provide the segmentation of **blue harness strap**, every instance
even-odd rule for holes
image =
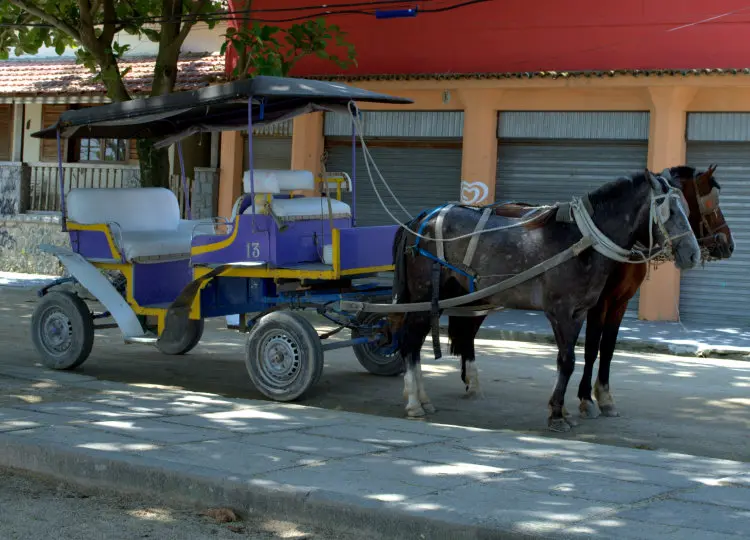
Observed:
[[[440,264],[440,265],[466,277],[469,283],[469,292],[474,292],[476,287],[476,281],[474,277],[465,271],[432,254],[419,246],[420,237],[418,235],[415,241],[414,248],[417,253],[431,260]],[[421,236],[432,218],[449,204],[443,204],[430,211],[424,211],[417,216],[414,221],[418,221],[422,216],[426,216],[422,221],[417,231]]]

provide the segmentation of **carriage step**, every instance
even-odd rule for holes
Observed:
[[[125,338],[125,343],[151,344],[155,344],[159,338],[153,335],[144,335],[142,336],[133,336]]]

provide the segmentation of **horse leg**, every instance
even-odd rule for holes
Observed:
[[[557,370],[558,374],[556,383],[549,401],[550,415],[548,419],[548,426],[551,431],[562,432],[568,432],[574,424],[567,417],[564,405],[564,399],[568,384],[575,367],[575,355],[574,348],[582,326],[585,313],[558,318],[554,315],[548,317],[553,327],[558,346]]]
[[[600,409],[603,416],[612,417],[618,417],[619,413],[616,408],[610,389],[609,383],[610,369],[620,325],[627,309],[627,302],[624,302],[621,306],[607,314],[602,331],[600,365],[594,387],[594,394]]]
[[[592,398],[592,385],[593,370],[599,351],[600,344],[602,337],[602,330],[604,318],[606,315],[606,306],[600,301],[597,305],[589,310],[587,317],[587,322],[585,346],[585,360],[584,369],[578,392],[578,397],[580,401],[579,408],[581,417],[589,419],[597,418],[601,414],[597,405]]]
[[[436,412],[425,391],[420,362],[420,352],[430,328],[430,321],[429,316],[415,313],[407,315],[403,340],[400,351],[405,363],[404,386],[403,396],[407,400],[406,411],[408,417],[422,417],[426,412]]]
[[[474,339],[486,316],[468,317],[459,317],[451,316],[449,319],[448,332],[450,343],[450,353],[461,357],[461,379],[465,383],[466,387],[467,396],[474,396],[480,393],[479,379],[475,361]]]

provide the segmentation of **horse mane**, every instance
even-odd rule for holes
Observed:
[[[683,165],[670,168],[670,174],[674,177],[678,177],[688,179],[700,177],[708,171],[704,170],[697,170],[696,168],[684,165]],[[712,175],[709,181],[709,187],[721,190],[721,188],[716,178]]]

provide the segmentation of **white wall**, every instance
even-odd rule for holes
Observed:
[[[207,25],[203,23],[196,24],[191,31],[182,46],[181,52],[219,52],[224,40],[222,34],[226,33],[227,22],[220,22],[213,29],[209,29]],[[145,38],[131,35],[121,31],[114,39],[122,45],[128,43],[131,47],[124,56],[156,56],[158,49],[158,44]],[[46,58],[73,57],[75,53],[74,49],[66,49],[62,55],[58,55],[52,47],[41,47],[36,55],[25,55],[18,58]]]

